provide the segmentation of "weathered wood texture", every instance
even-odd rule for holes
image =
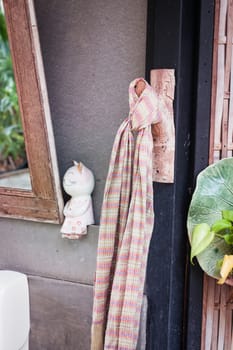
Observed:
[[[165,107],[164,109],[167,113],[161,115],[162,120],[159,123],[152,126],[153,142],[154,142],[153,153],[153,180],[157,182],[172,183],[174,182],[174,171],[175,149],[175,136],[174,119],[173,104],[175,88],[175,82],[174,69],[153,69],[151,72],[151,76],[150,81],[152,86],[161,99]]]
[[[27,156],[31,177],[32,191],[23,191],[7,188],[0,188],[0,215],[3,216],[58,223],[62,221],[62,212],[63,202],[59,182],[55,148],[44,74],[37,28],[34,13],[33,0],[4,0],[4,5],[7,24],[8,34],[10,44],[18,95],[26,148]],[[39,201],[42,207],[37,206]],[[40,210],[43,207],[47,209]]]
[[[213,69],[212,88],[212,100],[211,123],[209,159],[210,163],[214,162],[222,158],[231,157],[233,149],[233,120],[232,116],[233,110],[233,81],[232,77],[233,73],[233,57],[232,52],[233,48],[232,44],[233,40],[233,1],[229,0],[216,0],[215,32],[214,39]]]
[[[31,324],[30,337],[30,349],[37,350],[89,350],[90,346],[90,334],[92,307],[92,287],[68,282],[31,276],[29,279],[30,303]]]
[[[233,342],[232,329],[233,325],[232,321],[233,309],[233,289],[226,285],[221,286],[217,284],[215,280],[205,275],[204,280],[203,312],[202,344],[201,349],[206,350],[229,350],[233,349]]]
[[[211,118],[209,163],[213,163],[222,158],[232,157],[233,145],[233,120],[232,116],[233,110],[233,57],[232,53],[233,47],[233,0],[216,0],[215,9],[215,21],[213,62],[212,89]],[[233,299],[233,290],[229,285],[218,286],[215,280],[205,275],[204,278],[203,301],[202,336],[201,350],[233,350],[233,323],[232,325],[233,309],[232,305]]]

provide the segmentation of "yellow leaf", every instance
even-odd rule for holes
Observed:
[[[224,284],[225,282],[225,281],[232,270],[233,268],[233,255],[224,255],[224,257],[222,265],[220,272],[220,274],[221,278],[219,279],[218,284]]]

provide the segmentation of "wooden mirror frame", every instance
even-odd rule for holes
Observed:
[[[33,0],[3,0],[7,25],[8,36],[13,64],[21,116],[24,132],[26,150],[31,181],[32,190],[27,190],[12,188],[0,187],[0,216],[55,223],[61,223],[62,219],[63,200],[59,182],[58,170],[52,126],[45,79],[35,14]]]

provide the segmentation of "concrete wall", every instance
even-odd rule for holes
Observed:
[[[90,1],[82,0],[35,0],[35,4],[43,54],[60,173],[61,178],[73,159],[80,160],[93,170],[96,178],[96,185],[94,195],[94,208],[97,225],[99,218],[104,186],[113,139],[120,122],[128,115],[128,85],[131,80],[139,76],[144,76],[145,66],[146,22],[147,0]],[[92,226],[87,237],[80,242],[72,242],[60,239],[60,226],[0,218],[0,269],[10,269],[24,272],[29,276],[31,305],[31,333],[30,342],[32,350],[74,350],[89,350],[92,300],[92,283],[95,269],[96,249],[98,234],[98,226]]]

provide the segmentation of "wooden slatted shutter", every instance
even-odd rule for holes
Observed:
[[[215,9],[215,25],[214,40],[213,63],[212,88],[211,118],[209,161],[210,164],[220,159],[233,156],[233,59],[233,0],[216,0]],[[215,280],[205,275],[204,280],[203,311],[202,334],[202,350],[233,350],[233,331],[232,326],[233,312],[233,288],[226,285],[218,286]]]

